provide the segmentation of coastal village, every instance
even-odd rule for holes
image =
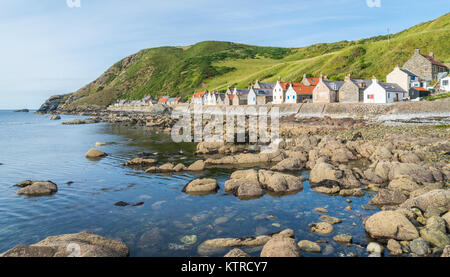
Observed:
[[[147,106],[157,104],[175,105],[184,103],[210,106],[219,105],[232,106],[245,105],[287,104],[306,103],[360,103],[375,104],[390,103],[402,101],[419,101],[433,93],[450,92],[450,77],[448,73],[448,67],[434,56],[433,52],[426,54],[421,53],[420,49],[415,49],[413,55],[402,67],[396,66],[386,77],[386,83],[382,82],[374,75],[371,80],[353,79],[349,73],[343,81],[330,80],[327,76],[321,74],[317,77],[310,77],[304,74],[300,83],[284,81],[280,78],[274,83],[264,83],[257,80],[248,88],[228,88],[224,92],[211,91],[194,92],[188,101],[183,101],[182,97],[176,97],[164,96],[158,99],[147,96],[141,100],[118,100],[114,105],[115,107],[128,106]]]

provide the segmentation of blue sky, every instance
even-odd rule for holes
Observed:
[[[220,40],[267,46],[299,47],[316,43],[358,39],[387,33],[387,27],[394,33],[422,22],[431,20],[449,12],[447,0],[380,0],[381,7],[369,7],[368,2],[376,3],[377,0],[241,0],[167,0],[163,1],[145,0],[80,0],[80,7],[69,8],[66,0],[0,0],[0,109],[37,108],[48,97],[55,94],[73,92],[96,78],[115,62],[142,49],[165,45],[182,46],[206,40]],[[68,0],[74,3],[78,0]]]

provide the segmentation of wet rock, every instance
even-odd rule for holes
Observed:
[[[430,206],[435,206],[444,207],[450,210],[450,190],[437,189],[439,190],[433,190],[429,192],[423,194],[409,199],[402,204],[401,207],[409,209],[413,207],[417,207],[424,211]]]
[[[343,177],[343,172],[330,164],[323,162],[321,162],[316,164],[310,173],[309,180],[313,183],[319,183],[326,180],[338,181],[339,179]]]
[[[171,163],[166,163],[162,165],[158,168],[159,173],[160,172],[173,172],[174,170],[174,165]]]
[[[146,248],[155,246],[161,243],[164,239],[163,232],[164,234],[165,230],[158,227],[154,227],[154,228],[148,230],[143,233],[139,239],[137,243],[137,247],[142,248]]]
[[[248,169],[250,170],[240,170],[233,172],[231,176],[230,175],[230,179],[225,182],[225,191],[229,192],[233,192],[238,189],[237,188],[243,184],[250,184],[259,185],[258,171],[257,171],[253,169]]]
[[[192,245],[196,243],[197,241],[197,236],[195,235],[188,235],[184,236],[179,240],[183,243],[187,245]]]
[[[183,188],[183,192],[185,192],[191,194],[204,194],[218,192],[216,191],[220,188],[219,187],[216,180],[215,179],[205,178],[200,178],[194,180],[190,182]]]
[[[257,184],[247,183],[239,186],[237,190],[236,195],[241,199],[245,200],[252,199],[260,197],[264,194],[264,192],[260,186],[260,185]]]
[[[174,165],[173,171],[176,172],[180,172],[186,170],[186,166],[184,164],[180,163],[178,164],[175,166]]]
[[[373,238],[381,238],[401,240],[412,240],[420,236],[419,235],[418,232],[414,226],[402,213],[394,211],[381,211],[369,217],[364,223],[365,228],[367,233]]]
[[[446,223],[447,230],[450,234],[450,212],[447,212],[446,214],[442,216],[442,220],[443,218]]]
[[[431,252],[429,246],[428,242],[422,238],[419,238],[415,239],[409,243],[409,247],[411,252],[419,256],[423,256],[427,255]]]
[[[441,257],[448,257],[446,258],[450,257],[450,245],[447,245],[443,250]]]
[[[335,241],[342,244],[350,244],[352,241],[352,236],[347,234],[340,234],[333,237],[334,242]]]
[[[339,191],[339,195],[345,197],[350,197],[348,196],[357,197],[361,197],[365,194],[363,190],[361,189],[355,188],[357,189],[343,189]]]
[[[336,217],[334,217],[327,215],[322,215],[318,218],[321,220],[330,224],[335,225],[333,224],[338,224],[342,222],[342,220]]]
[[[140,167],[152,165],[156,163],[157,162],[155,159],[147,158],[135,158],[129,161],[124,164],[126,166],[142,166]]]
[[[24,187],[26,187],[32,185],[33,181],[29,180],[24,180],[26,181],[21,181],[21,182],[15,185],[15,186],[23,188]]]
[[[197,161],[196,161],[189,166],[187,167],[187,171],[203,171],[205,167],[205,162],[203,160],[199,160]]]
[[[95,148],[92,148],[85,154],[86,158],[93,159],[97,159],[102,158],[106,156],[107,156],[107,154]]]
[[[450,245],[450,240],[448,236],[443,232],[438,230],[425,228],[420,230],[420,236],[424,239],[429,242],[433,245],[440,248],[444,248],[446,245]]]
[[[61,117],[58,115],[52,115],[50,118],[50,120],[61,120]]]
[[[219,150],[226,144],[223,142],[212,142],[204,141],[198,143],[196,149],[196,153],[201,154],[210,154],[219,153]]]
[[[236,248],[235,248],[231,250],[223,257],[241,258],[247,257],[251,257],[250,255],[240,249]]]
[[[294,234],[293,230],[287,229],[280,232],[272,234],[253,237],[235,238],[220,238],[208,240],[203,243],[206,247],[223,248],[239,247],[246,246],[260,246],[266,244],[272,237],[279,236],[293,238]]]
[[[399,190],[395,190],[381,189],[374,198],[370,201],[369,200],[369,204],[374,205],[397,205],[402,203],[406,201],[407,199],[406,195],[401,191]]]
[[[125,244],[119,241],[112,240],[93,234],[86,232],[80,232],[82,233],[60,235],[58,236],[51,236],[37,243],[29,246],[25,245],[18,246],[0,255],[0,257],[127,257],[129,254],[129,249]]]
[[[332,233],[334,229],[332,225],[332,224],[325,222],[320,222],[318,223],[314,223],[309,226],[310,229],[312,233],[313,232],[320,234],[328,234]]]
[[[371,255],[371,257],[381,257],[381,255],[383,251],[383,246],[375,242],[370,242],[367,246],[367,253],[368,251]]]
[[[288,158],[281,161],[271,168],[272,171],[297,171],[301,170],[305,167],[305,163],[302,159],[296,158]]]
[[[428,218],[426,222],[426,228],[432,229],[443,232],[444,234],[446,231],[446,223],[444,219],[438,216],[433,216],[429,218]]]
[[[281,236],[277,236],[270,239],[264,246],[261,252],[261,257],[300,257],[300,249],[296,243],[295,239],[288,237]]]
[[[131,205],[129,203],[122,201],[118,201],[120,202],[116,202],[114,205],[119,207],[123,207]]]
[[[328,210],[324,208],[318,207],[320,208],[315,208],[314,211],[321,213],[328,213]]]
[[[225,216],[221,216],[223,217],[220,217],[216,219],[215,219],[214,223],[215,225],[222,224],[228,222],[230,218]]]
[[[301,177],[297,177],[292,175],[284,174],[276,172],[264,170],[260,170],[258,173],[258,178],[261,185],[265,188],[271,191],[276,192],[280,192],[284,193],[295,192],[299,191],[303,189],[302,182],[304,179]]]
[[[387,248],[389,251],[390,255],[394,255],[393,256],[397,255],[401,255],[403,251],[402,250],[401,244],[397,241],[393,239],[389,239],[387,244]]]
[[[23,195],[35,197],[40,196],[44,196],[51,195],[57,192],[58,188],[56,184],[50,181],[31,181],[31,183],[28,182],[19,184],[22,188],[16,193],[19,195]]]
[[[319,253],[321,252],[321,248],[319,244],[318,243],[306,240],[302,240],[298,242],[298,246],[299,248],[302,252]]]
[[[339,192],[340,190],[340,185],[337,181],[331,180],[324,180],[320,182],[315,184],[311,184],[311,188],[315,191],[319,193],[330,194],[335,194]]]

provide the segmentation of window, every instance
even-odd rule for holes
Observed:
[[[294,94],[293,99],[295,99],[296,98]]]
[[[287,96],[287,99],[289,99],[289,96]]]
[[[448,80],[443,80],[442,84],[443,82],[443,86],[448,86],[449,82]]]

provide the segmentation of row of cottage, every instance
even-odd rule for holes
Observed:
[[[375,76],[370,80],[353,79],[348,74],[344,81],[333,81],[322,75],[317,78],[308,77],[304,74],[302,81],[298,83],[290,82],[282,82],[279,78],[276,83],[262,83],[257,81],[247,89],[230,88],[224,93],[204,91],[194,93],[191,98],[190,103],[204,105],[242,105],[289,104],[308,102],[319,103],[331,103],[335,102],[348,103],[388,103],[400,101],[419,99],[430,94],[430,87],[433,81],[439,81],[440,89],[446,91],[450,90],[448,67],[436,59],[432,52],[428,55],[423,54],[417,48],[413,55],[402,67],[396,66],[393,71],[386,76],[386,83],[380,82]],[[149,96],[139,101],[136,101],[130,105],[149,105],[158,103],[172,105],[184,102],[181,97],[162,96],[157,102]],[[129,100],[117,101],[116,106],[129,105]]]
[[[380,82],[375,76],[370,80],[353,79],[348,74],[344,81],[333,81],[322,75],[318,78],[311,78],[304,75],[301,83],[283,82],[279,79],[276,84],[256,82],[248,89],[227,89],[226,93],[195,92],[190,103],[196,104],[211,105],[263,105],[268,103],[277,104],[290,104],[307,102],[320,103],[331,103],[335,102],[350,103],[388,103],[400,101],[419,99],[430,94],[430,86],[433,81],[440,81],[440,90],[449,91],[449,84],[448,67],[436,59],[432,52],[428,55],[421,54],[419,49],[416,49],[411,59],[406,62],[402,68],[396,66],[393,71],[386,76],[386,83]]]

